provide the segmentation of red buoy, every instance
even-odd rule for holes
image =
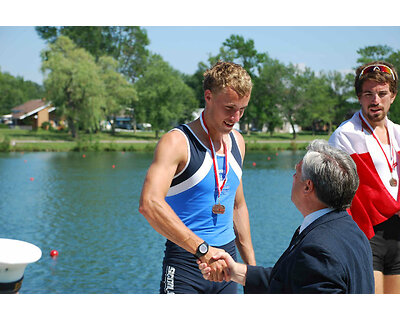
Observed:
[[[267,159],[268,161],[271,160],[271,157],[268,157]]]
[[[112,165],[113,170],[115,167],[115,165]]]
[[[31,176],[30,181],[34,181],[34,178],[32,177]]]
[[[57,257],[58,255],[58,251],[56,250],[51,250],[50,255],[52,257]]]
[[[81,156],[84,158],[87,156],[84,154]]]
[[[256,166],[256,162],[252,162],[254,163],[251,165]]]

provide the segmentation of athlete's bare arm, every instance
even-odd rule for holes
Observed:
[[[139,210],[155,230],[168,239],[189,252],[194,254],[203,240],[194,233],[188,228],[184,224],[168,204],[165,200],[168,191],[173,177],[185,166],[188,157],[186,140],[180,132],[172,131],[165,134],[160,140],[155,151],[154,159],[147,173],[142,190],[139,207]],[[222,271],[225,266],[224,260],[214,262],[211,258],[219,249],[210,247],[208,253],[199,260],[204,262],[208,262],[213,269],[213,277],[214,281],[222,281],[223,277]]]
[[[236,237],[236,244],[243,261],[246,264],[252,265],[256,265],[256,263],[254,251],[251,238],[249,216],[248,210],[244,195],[243,188],[242,179],[238,188],[236,192],[233,215],[234,226]],[[234,131],[235,136],[239,146],[243,161],[245,154],[245,145],[243,137],[236,131]]]

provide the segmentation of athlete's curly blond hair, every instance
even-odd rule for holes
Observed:
[[[240,97],[244,97],[250,95],[252,87],[252,83],[251,78],[245,69],[241,66],[232,62],[228,62],[218,61],[212,68],[207,70],[203,75],[204,76],[203,87],[204,91],[209,90],[214,93],[217,92],[226,87],[229,87],[235,91]]]

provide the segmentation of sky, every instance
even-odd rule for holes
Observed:
[[[336,0],[335,4],[329,7],[321,7],[321,1],[307,0],[289,2],[285,0],[278,1],[263,1],[261,6],[257,0],[237,1],[204,0],[195,4],[189,1],[174,0],[158,2],[146,1],[147,5],[131,5],[135,1],[113,0],[114,6],[102,7],[99,2],[71,0],[60,7],[53,1],[38,1],[44,3],[41,7],[28,1],[16,0],[2,8],[2,17],[0,21],[0,70],[42,84],[43,76],[40,70],[41,63],[40,52],[46,47],[46,43],[37,34],[33,26],[40,25],[138,25],[146,29],[150,42],[148,48],[151,52],[160,54],[172,67],[186,74],[195,73],[199,62],[207,62],[209,55],[216,55],[223,42],[233,34],[242,36],[247,40],[252,39],[258,52],[266,52],[269,56],[286,64],[291,63],[304,67],[309,67],[316,72],[336,70],[342,72],[349,72],[357,66],[358,49],[373,45],[387,45],[396,50],[400,50],[400,23],[394,18],[388,18],[390,12],[400,12],[400,4],[385,1],[390,9],[385,16],[376,11],[374,1],[364,0],[359,4],[355,1]]]
[[[364,47],[374,45],[387,45],[396,50],[400,50],[400,26],[371,26],[367,27],[343,26],[273,26],[254,27],[246,26],[231,27],[217,26],[213,27],[199,26],[194,27],[184,26],[144,26],[150,40],[149,50],[160,55],[174,68],[184,73],[191,74],[195,72],[199,62],[207,62],[208,56],[217,54],[223,42],[233,34],[242,36],[247,40],[253,38],[257,52],[267,52],[269,56],[286,64],[291,63],[309,67],[316,72],[335,70],[342,72],[350,72],[357,64],[357,50]],[[0,26],[0,67],[2,72],[8,72],[14,76],[21,76],[26,80],[30,80],[42,84],[43,76],[40,70],[41,62],[40,53],[46,46],[46,42],[38,36],[33,26]]]

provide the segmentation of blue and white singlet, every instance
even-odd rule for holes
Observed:
[[[174,177],[169,190],[165,199],[186,226],[196,234],[212,246],[221,246],[226,244],[235,239],[235,235],[233,225],[233,210],[236,191],[240,183],[242,172],[242,157],[233,131],[229,134],[231,141],[231,150],[227,152],[228,158],[228,176],[224,187],[220,195],[220,203],[225,206],[225,213],[221,214],[216,214],[212,213],[212,206],[217,203],[218,193],[214,172],[211,150],[201,142],[187,125],[181,125],[173,129],[183,133],[187,141],[188,155],[188,160],[183,170]],[[216,154],[217,158],[220,178],[221,182],[225,177],[221,175],[226,172],[225,163],[225,156]]]

